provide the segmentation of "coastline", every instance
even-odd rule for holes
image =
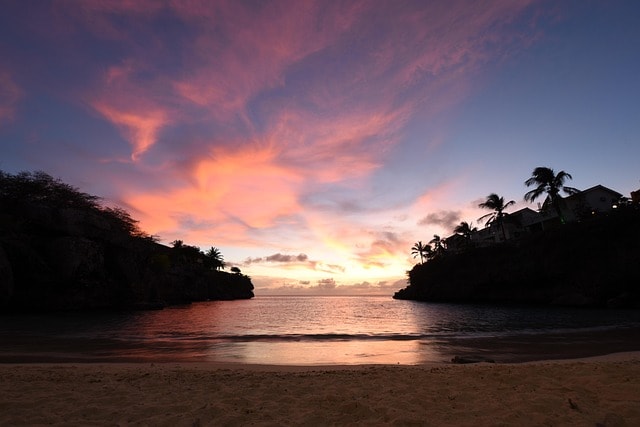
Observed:
[[[241,365],[345,365],[349,366],[386,364],[417,365],[433,363],[447,363],[455,357],[490,360],[500,363],[518,363],[534,361],[572,359],[606,355],[613,353],[640,351],[640,328],[636,326],[597,330],[572,330],[525,334],[508,334],[500,335],[431,337],[425,340],[417,339],[394,341],[371,340],[367,341],[330,341],[314,340],[298,342],[238,341],[231,340],[222,344],[192,341],[197,346],[187,347],[160,347],[141,342],[130,345],[110,341],[48,337],[37,338],[14,334],[1,335],[3,346],[0,350],[0,365],[15,363],[19,364],[128,363],[195,363],[214,364],[237,363]]]
[[[223,363],[122,363],[0,364],[0,425],[62,424],[67,425],[320,425],[496,425],[639,425],[640,418],[640,352],[627,352],[587,358],[532,362],[460,365],[433,363],[418,365],[347,365],[313,366],[247,365]]]

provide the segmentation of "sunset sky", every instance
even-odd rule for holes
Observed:
[[[524,208],[525,181],[537,165],[567,171],[574,177],[568,184],[583,190],[599,183],[626,195],[640,188],[640,8],[639,1],[513,1],[315,1],[4,0],[0,4],[0,170],[11,173],[40,170],[129,211],[143,229],[167,244],[176,239],[201,248],[219,247],[229,266],[237,266],[253,279],[257,296],[278,293],[354,293],[391,294],[405,285],[406,273],[416,261],[409,252],[415,241],[429,242],[435,233],[446,238],[460,221],[476,222],[485,213],[476,207],[492,191]]]

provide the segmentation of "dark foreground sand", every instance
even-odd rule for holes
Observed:
[[[151,426],[326,425],[410,425],[459,426],[463,425],[640,426],[640,353],[626,353],[590,359],[518,364],[485,364],[463,365],[294,367],[194,364],[124,364],[0,365],[0,426],[32,425],[147,425]]]

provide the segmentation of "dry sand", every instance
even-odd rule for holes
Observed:
[[[293,367],[195,364],[122,364],[0,365],[0,426],[62,425],[236,426],[241,425],[400,425],[469,426],[502,425],[640,426],[640,353],[629,353],[589,359],[518,364],[487,364],[461,365]]]

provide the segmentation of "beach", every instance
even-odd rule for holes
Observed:
[[[199,363],[112,364],[1,364],[0,369],[0,425],[84,425],[214,426],[260,425],[432,425],[436,426],[485,425],[546,425],[623,426],[640,425],[640,353],[633,352],[583,359],[512,364],[486,363],[459,365],[441,363],[412,366],[402,365],[267,366]]]

